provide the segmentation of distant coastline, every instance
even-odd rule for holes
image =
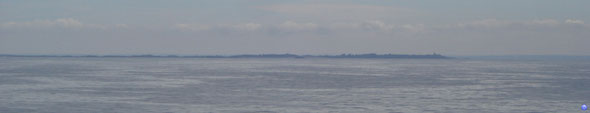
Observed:
[[[307,55],[285,54],[251,54],[229,55],[153,55],[149,54],[141,55],[18,55],[4,54],[0,54],[0,57],[88,57],[111,58],[123,58],[130,57],[153,58],[359,58],[382,59],[394,58],[413,59],[447,59],[451,57],[449,57],[434,53],[432,54],[382,54],[369,53],[365,54],[351,54],[329,55]]]

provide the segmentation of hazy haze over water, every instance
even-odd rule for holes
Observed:
[[[435,52],[449,55],[590,55],[590,31],[590,9],[588,0],[569,0],[565,1],[545,0],[455,0],[433,1],[397,0],[220,0],[175,0],[171,1],[151,0],[62,0],[40,1],[0,0],[0,54],[89,54],[96,55],[125,54],[174,54],[193,55],[288,53],[299,54],[383,53],[416,54],[428,54]]]

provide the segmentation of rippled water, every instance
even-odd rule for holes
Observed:
[[[452,113],[459,112],[487,112],[491,113],[506,112],[522,113],[533,112],[580,112],[580,104],[590,104],[590,62],[571,60],[491,60],[457,59],[444,60],[406,59],[230,59],[160,58],[31,58],[6,57],[0,59],[0,111],[4,113],[17,112],[113,112],[135,113],[156,112],[217,112],[223,113],[242,112],[342,112],[347,113],[372,112],[444,112]]]

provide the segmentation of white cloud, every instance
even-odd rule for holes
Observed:
[[[11,27],[48,27],[55,26],[56,22],[55,21],[45,20],[33,20],[35,21],[19,22],[7,22],[2,24],[2,27],[6,28]]]
[[[115,28],[120,28],[129,27],[125,24],[106,25],[100,24],[92,24],[84,23],[76,19],[70,18],[58,18],[60,19],[50,20],[35,20],[31,21],[13,22],[7,22],[0,25],[0,27],[5,28],[52,28],[56,27],[65,28],[93,28],[104,29],[112,27]]]
[[[193,32],[210,33],[217,34],[231,34],[238,33],[236,34],[251,33],[255,33],[263,31],[263,26],[262,24],[254,23],[249,23],[229,24],[212,24],[214,25],[206,24],[189,24],[183,23],[181,24],[176,24],[171,27],[176,30],[177,30]]]
[[[331,33],[342,33],[353,32],[362,34],[371,32],[390,33],[401,34],[408,33],[413,34],[418,33],[435,32],[438,30],[450,30],[454,31],[469,30],[503,31],[513,31],[526,30],[530,31],[539,30],[548,30],[552,29],[556,30],[560,29],[564,29],[568,27],[566,24],[583,24],[583,21],[579,20],[568,19],[563,22],[553,19],[542,19],[522,21],[513,21],[493,19],[485,19],[460,23],[454,24],[428,24],[430,25],[422,24],[398,24],[400,25],[385,22],[381,20],[377,20],[365,21],[332,23],[318,24],[311,22],[298,22],[289,20],[281,23],[275,24],[243,23],[237,24],[220,24],[214,25],[192,24],[177,24],[173,27],[182,30],[195,31],[225,33],[250,33],[262,35],[287,33],[287,34],[299,32],[302,33],[306,32],[309,33],[320,33],[324,34]]]
[[[386,33],[389,32],[414,32],[412,33],[426,31],[429,27],[423,24],[410,24],[396,25],[378,20],[372,20],[370,21],[364,21],[357,23],[351,23],[345,24],[347,23],[334,24],[330,24],[332,25],[327,28],[335,29],[348,30],[356,30],[365,31],[376,32],[374,31]]]
[[[305,31],[316,30],[318,27],[318,25],[313,23],[297,23],[293,21],[286,21],[283,23],[278,25],[278,28],[282,29],[280,30],[295,31]]]
[[[187,24],[177,24],[173,26],[175,27],[174,28],[180,29],[182,30],[197,31],[208,30],[211,28],[207,25],[203,25]]]
[[[359,24],[359,27],[362,29],[372,31],[390,31],[394,29],[394,25],[390,24],[387,24],[381,21],[375,20],[373,21],[365,21]]]
[[[55,22],[60,25],[67,27],[82,27],[83,25],[80,21],[70,18],[63,18],[61,19],[56,19]]]
[[[313,20],[323,20],[332,21],[336,20],[341,21],[356,21],[360,20],[383,19],[401,18],[411,16],[419,15],[420,13],[414,10],[405,8],[389,6],[370,5],[348,4],[279,4],[277,5],[259,6],[258,8],[268,11],[275,12],[283,17],[290,17],[306,19]]]
[[[424,24],[407,24],[402,26],[403,30],[413,32],[421,32],[426,31],[427,28],[426,27]]]
[[[231,27],[237,30],[253,31],[258,30],[262,27],[262,25],[257,23],[247,23],[243,24],[239,24],[233,25]]]
[[[483,19],[485,20],[480,20],[449,25],[437,28],[510,28],[523,28],[521,27],[537,28],[556,27],[563,26],[566,24],[584,24],[584,22],[580,20],[570,19],[568,19],[562,22],[558,20],[552,19],[539,19],[523,21],[510,21],[506,20],[488,19]]]
[[[274,5],[259,7],[262,9],[285,13],[291,13],[312,14],[321,14],[329,12],[330,13],[351,12],[359,12],[372,11],[383,12],[392,10],[396,10],[394,8],[381,6],[367,5],[344,4],[343,4],[284,4],[280,5]]]
[[[115,27],[120,28],[127,28],[130,27],[126,24],[115,24]]]
[[[544,19],[540,20],[534,20],[526,22],[524,22],[525,24],[536,25],[557,25],[562,24],[558,21],[553,19]]]
[[[569,19],[565,20],[565,23],[570,24],[584,24],[584,21],[580,20],[572,19]]]
[[[503,21],[495,19],[486,19],[482,20],[472,21],[470,22],[460,23],[454,26],[459,27],[500,27],[509,25],[513,24],[513,22],[507,21]]]
[[[195,31],[199,31],[222,32],[229,33],[232,32],[243,32],[241,33],[250,32],[269,32],[267,31],[276,32],[292,32],[309,31],[313,31],[318,29],[319,25],[318,25],[314,23],[299,23],[292,21],[285,21],[285,22],[278,24],[269,24],[265,25],[257,23],[250,23],[228,24],[207,25],[199,24],[177,24],[173,26],[174,28],[182,30]],[[264,27],[267,26],[269,27]]]

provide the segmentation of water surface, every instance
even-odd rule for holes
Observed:
[[[580,104],[590,104],[590,62],[582,60],[496,60],[456,59],[333,59],[326,58],[284,59],[218,59],[196,58],[93,58],[5,57],[0,59],[0,111],[8,113],[13,112],[114,112],[135,113],[158,112],[213,112],[217,113],[266,112],[273,113],[296,112],[336,112],[340,113],[375,112],[394,113],[429,112],[446,113],[465,112],[514,113],[547,112],[580,112]]]

